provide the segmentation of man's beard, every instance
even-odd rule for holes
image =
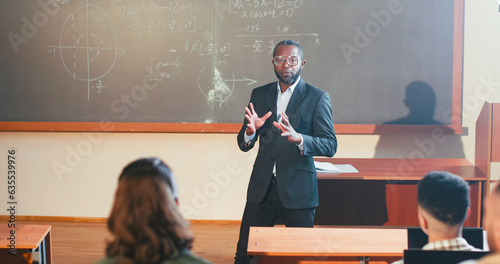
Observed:
[[[291,85],[291,84],[295,83],[298,78],[299,77],[301,72],[301,68],[299,68],[298,72],[290,77],[286,79],[279,75],[277,71],[275,69],[275,73],[279,81],[283,83]]]

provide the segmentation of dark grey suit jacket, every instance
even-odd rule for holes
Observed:
[[[253,148],[259,138],[259,150],[253,168],[247,192],[247,201],[255,203],[262,202],[271,181],[274,162],[276,162],[276,175],[278,191],[283,205],[287,208],[295,209],[310,208],[318,206],[318,188],[313,156],[323,156],[332,157],[337,149],[337,141],[334,131],[330,98],[329,94],[307,83],[301,79],[295,89],[285,112],[289,118],[291,124],[295,130],[303,136],[304,148],[301,154],[297,145],[288,141],[271,122],[276,121],[277,81],[254,89],[250,99],[258,116],[261,117],[271,110],[273,114],[258,131],[249,145],[245,144],[244,135],[247,125],[246,118],[237,137],[239,146],[242,151],[247,151]]]

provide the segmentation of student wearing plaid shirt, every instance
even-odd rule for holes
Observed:
[[[449,172],[435,171],[429,173],[417,184],[418,208],[418,217],[421,228],[428,235],[429,243],[422,248],[424,250],[439,250],[462,251],[481,251],[468,244],[466,240],[462,237],[462,230],[464,222],[470,214],[469,184],[460,177]],[[403,264],[403,260],[392,263]]]

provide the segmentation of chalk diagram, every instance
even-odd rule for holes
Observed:
[[[87,82],[87,101],[90,101],[92,91],[99,95],[109,88],[104,79],[119,63],[119,58],[125,55],[125,50],[146,50],[165,51],[171,54],[178,54],[179,50],[167,48],[138,46],[134,47],[125,47],[119,46],[119,37],[112,21],[105,10],[98,6],[87,2],[81,6],[77,8],[67,17],[61,29],[58,45],[49,45],[49,52],[59,53],[62,64],[67,73],[75,80]],[[231,66],[222,60],[206,65],[199,73],[197,78],[199,90],[206,98],[208,104],[213,112],[231,97],[236,82],[246,82],[248,86],[257,81],[246,78],[235,79],[235,75]],[[149,58],[149,81],[155,81],[159,82],[163,79],[172,79],[181,73],[182,63],[182,54],[168,58],[156,55]],[[160,25],[166,30],[182,31],[190,33],[197,33],[198,28],[201,29],[201,25],[196,18],[189,18],[185,25],[174,19],[163,21],[165,17],[161,17],[162,20],[150,22],[140,23],[140,19],[136,19],[133,26],[127,26],[128,29],[142,28],[147,30],[142,33],[165,36],[167,34],[159,34],[159,30],[151,30],[152,27]],[[191,53],[198,51],[201,55],[212,53],[224,53],[224,56],[229,56],[229,48],[230,44],[226,43],[220,50],[211,50],[212,44],[198,41],[192,44]],[[188,6],[179,6],[180,9],[195,12],[198,7],[192,3]],[[120,10],[122,18],[131,11],[122,3]],[[164,6],[154,5],[158,9],[167,9],[172,7]],[[184,46],[185,51],[189,52],[188,42]],[[148,9],[144,9],[145,14],[151,15]],[[214,122],[213,118],[209,118],[206,122]],[[142,39],[142,35],[137,37]]]
[[[212,111],[212,117],[204,121],[207,123],[211,123],[215,122],[215,115],[216,107],[222,107],[223,103],[230,99],[236,82],[248,82],[247,86],[251,85],[257,82],[257,81],[244,77],[241,79],[235,79],[235,75],[233,69],[227,62],[221,61],[217,61],[203,68],[198,75],[197,80],[198,88],[206,98],[211,111]]]
[[[100,79],[107,75],[111,70],[115,64],[118,56],[117,39],[116,32],[107,14],[99,7],[91,4],[87,4],[72,12],[64,23],[60,33],[59,49],[62,62],[64,67],[69,74],[75,79],[88,82],[88,100],[90,100],[90,88],[97,88],[99,94],[105,86]],[[92,85],[92,81],[99,81],[96,85]]]
[[[199,90],[205,95],[206,99],[211,111],[211,117],[206,120],[205,119],[205,123],[211,123],[215,122],[215,114],[217,103],[220,108],[223,102],[229,99],[233,90],[234,86],[234,72],[230,65],[223,61],[219,61],[214,63],[203,68],[200,72],[197,79]],[[226,81],[229,81],[229,86],[228,84]]]
[[[223,61],[219,61],[204,67],[200,72],[197,79],[199,89],[205,96],[209,104],[214,104],[218,103],[220,107],[224,101],[228,100],[233,90],[234,86],[234,72],[230,65]],[[230,82],[228,86],[227,80]]]
[[[58,49],[62,63],[67,72],[73,79],[83,81],[87,83],[87,100],[90,101],[90,93],[93,88],[98,94],[107,88],[102,79],[111,71],[117,62],[118,56],[125,56],[125,49],[138,50],[149,49],[162,50],[171,53],[178,52],[174,49],[143,47],[119,47],[116,31],[111,20],[105,11],[98,6],[87,3],[80,7],[70,14],[63,24],[59,39],[59,46],[49,45],[49,52],[54,52],[54,57]],[[161,79],[171,78],[180,73],[181,63],[178,56],[174,62],[169,62],[164,59],[158,58],[152,58],[151,61],[150,73],[157,73]],[[154,80],[158,81],[158,77]]]

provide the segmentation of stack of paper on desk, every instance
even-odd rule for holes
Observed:
[[[322,162],[314,161],[315,167],[317,172],[327,172],[336,173],[340,173],[340,171],[334,164],[327,162]]]
[[[329,162],[322,162],[314,161],[315,167],[317,172],[338,173],[355,173],[360,172],[350,164],[339,164],[335,165]]]

